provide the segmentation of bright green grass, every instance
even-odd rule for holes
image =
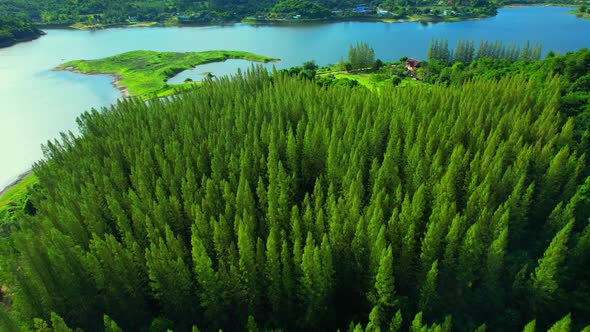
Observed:
[[[345,78],[356,81],[361,85],[373,91],[376,90],[378,91],[382,88],[393,85],[392,84],[391,78],[380,80],[376,79],[376,75],[372,73],[339,73],[334,75],[335,79],[340,79]],[[402,80],[398,87],[403,87],[415,85],[424,85],[425,83],[408,78]]]
[[[173,93],[175,89],[187,85],[168,85],[166,81],[180,72],[194,67],[201,64],[224,61],[228,59],[240,59],[259,62],[279,61],[277,59],[242,51],[212,51],[179,53],[181,52],[161,52],[138,50],[96,60],[78,60],[65,63],[59,66],[58,70],[70,69],[87,74],[109,74],[119,76],[119,86],[127,88],[129,95],[134,96],[150,97],[167,95]]]
[[[0,216],[7,212],[11,204],[12,203],[19,204],[23,203],[26,199],[28,194],[28,188],[37,183],[38,183],[38,179],[34,174],[30,174],[17,184],[5,192],[0,198]]]
[[[335,79],[340,79],[345,78],[356,81],[361,85],[371,90],[375,89],[375,84],[370,78],[370,74],[357,74],[339,73],[334,75]]]
[[[400,87],[414,86],[418,85],[423,86],[426,88],[430,88],[431,86],[430,84],[422,82],[423,81],[418,81],[411,79],[403,79],[399,85],[397,86]]]

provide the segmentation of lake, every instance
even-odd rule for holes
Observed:
[[[122,28],[93,31],[54,29],[45,30],[48,34],[39,39],[0,50],[0,189],[42,157],[41,144],[57,136],[61,131],[76,130],[75,118],[86,109],[108,106],[120,98],[120,94],[111,84],[110,76],[89,76],[65,72],[54,72],[50,70],[68,60],[100,58],[138,49],[161,51],[200,51],[220,49],[248,51],[282,59],[279,63],[271,64],[284,69],[313,59],[320,65],[338,62],[340,57],[346,57],[349,45],[361,41],[367,42],[375,49],[376,57],[386,61],[396,60],[403,56],[425,59],[430,38],[447,38],[452,47],[457,39],[478,41],[483,39],[524,44],[527,40],[542,43],[544,53],[550,50],[562,53],[590,46],[590,20],[583,20],[565,13],[572,8],[558,7],[522,7],[500,9],[497,16],[485,19],[448,23],[394,23],[348,22],[312,25],[268,26],[254,26],[243,24],[209,27]],[[211,64],[185,73],[175,79],[179,81],[206,72],[221,74],[230,73],[238,67],[249,66],[242,61],[231,61],[224,64]]]

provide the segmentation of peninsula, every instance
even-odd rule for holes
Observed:
[[[176,85],[171,85],[166,83],[168,79],[183,71],[205,63],[220,62],[230,59],[239,59],[265,63],[273,61],[279,61],[279,59],[242,51],[229,51],[219,50],[199,52],[159,52],[143,50],[137,50],[105,58],[93,60],[78,60],[67,62],[59,66],[55,70],[65,70],[87,74],[106,74],[114,77],[113,85],[119,89],[124,96],[157,97],[166,96],[172,94],[179,89],[185,88],[195,83],[188,83]]]

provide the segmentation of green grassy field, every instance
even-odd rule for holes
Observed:
[[[56,70],[69,70],[89,74],[109,74],[117,77],[117,82],[120,88],[125,88],[130,96],[155,97],[172,94],[179,88],[187,87],[187,84],[175,85],[168,85],[166,81],[180,72],[194,67],[201,64],[224,61],[228,59],[240,59],[258,62],[265,62],[278,61],[278,59],[241,51],[212,51],[179,53],[181,52],[161,52],[138,50],[96,60],[78,60],[65,63],[59,66]]]
[[[15,185],[7,190],[0,198],[0,217],[8,214],[14,205],[18,206],[22,205],[27,198],[28,194],[28,188],[39,182],[35,174],[31,174],[23,178],[23,180],[19,182]]]
[[[384,87],[391,86],[392,83],[391,78],[382,79],[382,75],[377,75],[373,73],[366,73],[340,73],[333,75],[337,79],[344,79],[344,78],[356,81],[361,85],[371,90],[379,90]],[[402,87],[414,85],[424,85],[425,83],[417,81],[410,79],[403,79],[397,87]]]
[[[344,73],[340,73],[333,76],[337,79],[339,79],[346,78],[352,80],[357,81],[359,84],[372,90],[376,87],[374,82],[370,80],[370,74],[354,74]]]

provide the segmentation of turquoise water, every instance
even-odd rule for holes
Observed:
[[[566,13],[571,8],[557,7],[523,7],[500,9],[497,16],[485,19],[450,23],[392,23],[346,22],[316,25],[290,26],[254,26],[239,24],[229,26],[201,27],[128,28],[88,31],[49,29],[47,35],[39,39],[0,50],[0,188],[29,168],[31,164],[42,157],[40,145],[57,136],[61,131],[76,130],[75,118],[83,111],[108,105],[120,98],[120,93],[110,85],[112,80],[109,76],[89,76],[64,72],[54,72],[50,70],[68,60],[99,58],[137,49],[161,51],[200,51],[217,49],[244,50],[282,59],[279,63],[271,64],[279,68],[287,68],[313,59],[320,65],[338,62],[340,56],[345,57],[350,44],[362,41],[369,43],[376,50],[376,56],[385,61],[399,59],[402,55],[424,59],[431,38],[447,38],[451,46],[459,39],[478,40],[482,39],[521,43],[528,41],[542,43],[544,52],[551,50],[561,53],[590,46],[590,20],[582,20]],[[211,71],[217,75],[230,74],[237,68],[249,67],[248,61],[236,61],[200,66],[174,79],[182,81],[187,77],[198,78],[200,73]]]

